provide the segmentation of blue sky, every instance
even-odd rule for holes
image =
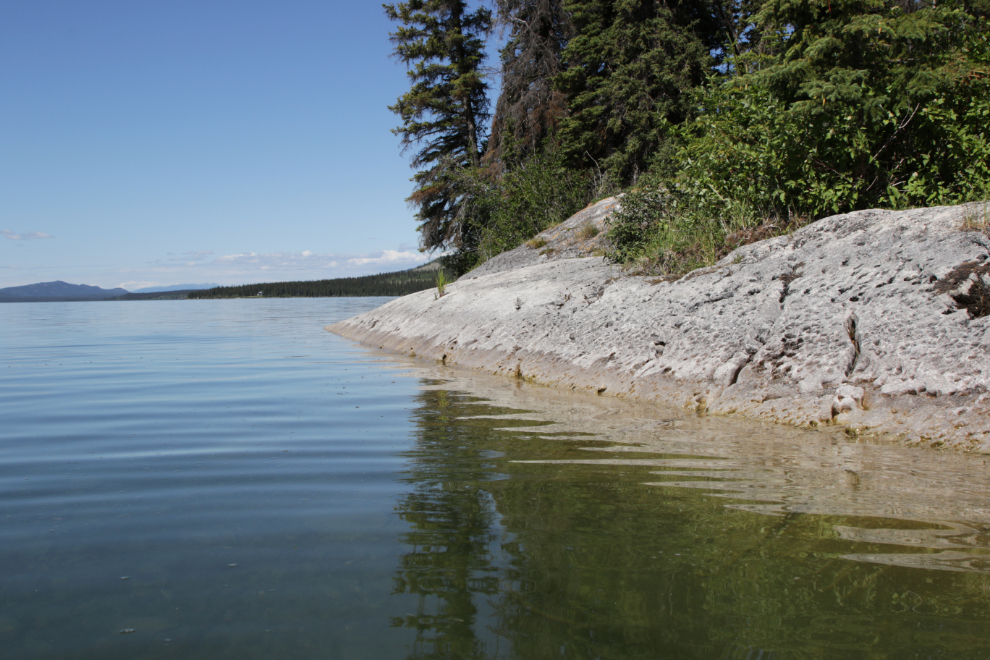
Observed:
[[[152,0],[0,0],[0,287],[55,280],[133,289],[145,286],[208,282],[225,284],[348,276],[410,267],[429,259],[417,251],[416,223],[404,200],[411,193],[410,168],[391,129],[398,120],[387,108],[408,86],[404,66],[390,59],[389,23],[379,2]]]

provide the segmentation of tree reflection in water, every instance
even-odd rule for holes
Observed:
[[[646,466],[569,464],[567,460],[587,458],[589,444],[603,449],[600,439],[554,440],[543,434],[506,431],[507,426],[533,426],[524,419],[491,419],[484,416],[520,412],[495,409],[478,400],[426,382],[415,411],[416,441],[403,476],[411,491],[397,503],[397,512],[411,527],[400,539],[407,547],[395,575],[395,592],[419,596],[417,611],[393,618],[392,625],[415,629],[416,641],[408,657],[445,659],[498,658],[721,658],[990,658],[990,580],[986,573],[959,573],[852,561],[845,557],[891,550],[865,533],[854,539],[848,528],[923,529],[929,526],[913,521],[787,512],[774,516],[726,507],[726,499],[710,497],[703,489],[659,486],[657,473]],[[682,471],[668,477],[682,485],[693,477]],[[532,459],[562,461],[557,464],[516,462]],[[609,451],[597,451],[594,458],[609,458]]]
[[[475,632],[478,622],[479,598],[494,596],[498,591],[497,568],[493,565],[490,547],[498,542],[495,506],[484,486],[493,476],[490,462],[483,460],[485,438],[479,438],[475,428],[456,419],[463,411],[463,405],[453,409],[453,398],[444,390],[426,391],[419,396],[421,406],[416,412],[418,432],[416,449],[409,453],[410,465],[405,478],[413,487],[413,491],[399,501],[397,508],[402,519],[413,528],[399,539],[412,548],[403,556],[395,578],[395,592],[419,595],[417,611],[392,620],[392,626],[405,626],[416,630],[416,642],[411,658],[494,658],[495,649],[488,649]]]

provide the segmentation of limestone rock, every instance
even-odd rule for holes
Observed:
[[[532,240],[513,250],[497,255],[461,278],[472,278],[557,260],[590,256],[596,251],[607,247],[607,218],[618,206],[618,198],[610,197],[589,206],[562,223],[539,234]],[[587,227],[594,229],[585,233]]]
[[[842,423],[857,431],[893,434],[909,441],[990,452],[990,267],[990,241],[984,233],[960,231],[967,206],[901,211],[868,210],[823,219],[789,235],[741,247],[713,267],[701,269],[672,282],[628,275],[598,257],[556,259],[525,246],[498,257],[450,286],[442,299],[429,290],[401,298],[327,329],[375,346],[558,386],[659,401],[799,425]],[[617,203],[612,198],[582,212],[600,222]],[[574,217],[558,229],[563,241],[588,219]]]
[[[842,385],[837,390],[832,405],[832,412],[833,416],[856,410],[864,410],[865,389],[849,385]]]

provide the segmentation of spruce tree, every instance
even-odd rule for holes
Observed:
[[[502,88],[496,106],[486,158],[500,173],[511,160],[524,158],[537,152],[543,139],[551,133],[568,108],[564,94],[553,88],[553,80],[562,69],[561,54],[573,32],[573,26],[561,0],[496,0],[498,22],[510,33],[501,53]]]
[[[484,127],[489,117],[486,83],[481,68],[484,58],[484,36],[491,30],[492,12],[482,7],[470,12],[464,0],[409,0],[383,6],[388,17],[401,25],[389,35],[395,47],[394,56],[407,65],[412,87],[389,108],[400,117],[402,124],[392,131],[401,137],[403,148],[419,147],[412,160],[412,166],[419,169],[414,176],[415,190],[407,200],[416,208],[422,247],[428,250],[462,247],[469,240],[465,233],[470,229],[462,214],[463,190],[458,182],[465,170],[478,167],[485,144]]]
[[[589,158],[605,168],[616,183],[632,181],[647,168],[650,160],[664,140],[667,123],[679,123],[689,116],[691,109],[687,92],[702,83],[710,69],[713,52],[721,46],[720,24],[704,0],[567,0],[564,5],[571,13],[576,32],[563,53],[566,68],[557,78],[556,85],[569,99],[569,116],[562,121],[561,139],[565,149],[575,161],[590,165]]]

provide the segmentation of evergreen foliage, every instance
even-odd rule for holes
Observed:
[[[417,174],[417,191],[410,200],[418,207],[424,248],[449,248],[443,263],[457,275],[561,221],[588,202],[627,188],[620,212],[612,218],[613,259],[668,276],[715,261],[737,245],[784,232],[826,215],[866,208],[960,203],[990,196],[990,0],[518,0],[492,0],[509,39],[501,53],[502,84],[489,140],[470,141],[462,131],[445,143],[443,127],[463,125],[451,89],[438,74],[427,76],[424,61],[453,72],[457,59],[432,46],[457,33],[449,19],[458,7],[464,16],[475,16],[471,79],[482,89],[479,48],[492,16],[466,10],[462,3],[419,0],[386,7],[405,27],[392,36],[402,60],[420,63],[410,72],[416,85],[394,108],[407,122],[398,130],[406,145],[423,144],[412,164],[429,168]]]
[[[263,283],[235,286],[227,286],[188,292],[188,299],[240,298],[251,297],[347,297],[400,296],[432,288],[436,285],[438,270],[415,269],[358,277],[329,279],[325,280]]]
[[[388,17],[401,25],[391,35],[395,57],[407,65],[412,87],[389,108],[400,117],[402,124],[392,131],[402,137],[402,145],[407,148],[415,144],[419,146],[411,165],[420,169],[414,176],[415,190],[408,200],[417,210],[422,247],[429,250],[458,247],[471,241],[462,233],[465,226],[460,219],[462,193],[456,184],[460,170],[478,167],[484,146],[484,127],[489,117],[486,83],[481,71],[484,56],[484,37],[491,29],[492,13],[483,7],[470,12],[464,0],[410,0],[383,6]]]
[[[749,76],[755,90],[763,86],[793,132],[790,147],[793,154],[782,173],[781,202],[813,216],[872,206],[896,206],[963,201],[967,194],[957,184],[956,173],[964,171],[965,165],[943,151],[946,141],[943,105],[949,100],[949,111],[967,113],[973,100],[987,99],[987,85],[972,85],[988,71],[970,58],[977,26],[974,17],[950,3],[937,4],[919,0],[766,0],[757,18],[760,29],[780,42],[777,53],[761,70]],[[975,160],[987,155],[985,140],[983,148],[968,155]],[[787,181],[801,181],[806,191],[798,192]]]
[[[826,215],[873,207],[903,208],[908,206],[957,203],[990,197],[990,90],[986,20],[962,10],[958,5],[881,0],[766,0],[749,30],[760,37],[761,51],[740,49],[740,55],[730,57],[726,75],[712,76],[707,85],[696,93],[699,117],[672,130],[678,144],[654,164],[654,176],[624,200],[624,210],[614,220],[615,259],[637,261],[653,272],[681,272],[694,265],[706,265],[726,253],[741,231],[760,238]],[[685,258],[706,243],[713,247],[702,260]]]
[[[601,166],[615,182],[635,181],[665,140],[667,126],[681,122],[691,115],[690,91],[703,81],[712,63],[710,51],[719,47],[718,22],[701,0],[685,0],[663,3],[652,0],[569,0],[564,4],[572,16],[576,32],[562,54],[567,67],[557,78],[557,86],[569,100],[569,115],[563,119],[560,135],[564,150],[574,162],[588,166],[591,159]]]
[[[566,99],[563,93],[553,88],[554,79],[562,69],[561,54],[573,32],[573,25],[560,0],[496,0],[498,23],[509,32],[509,36],[501,51],[501,89],[492,123],[492,132],[485,159],[500,172],[506,161],[512,161],[539,151],[542,143],[554,130],[567,109]]]

